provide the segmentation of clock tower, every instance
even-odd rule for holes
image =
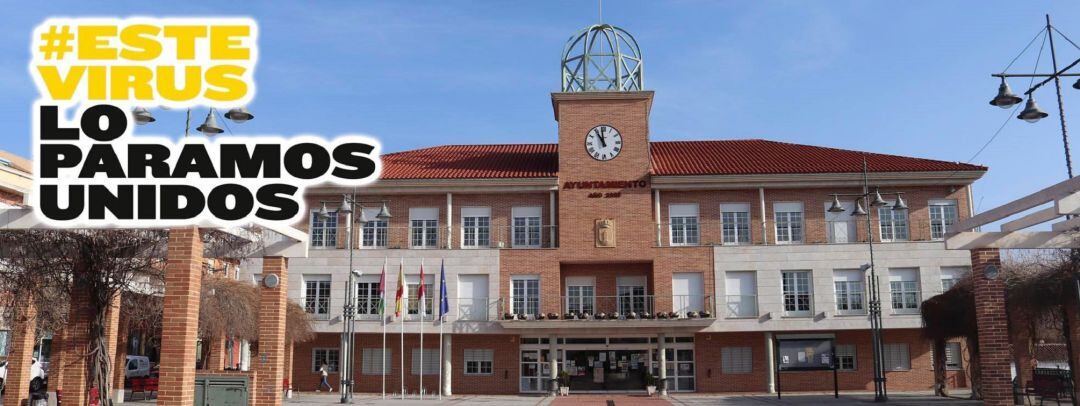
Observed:
[[[568,42],[562,62],[562,91],[551,95],[559,136],[559,243],[564,261],[581,262],[638,261],[652,260],[649,248],[654,246],[655,227],[653,223],[650,180],[649,121],[653,92],[643,90],[643,66],[640,51],[632,36],[620,28],[605,24],[596,24],[582,30]]]

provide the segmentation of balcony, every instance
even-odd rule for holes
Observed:
[[[821,218],[805,218],[798,222],[781,222],[779,229],[775,220],[769,219],[764,224],[759,220],[738,224],[724,224],[720,219],[701,219],[695,224],[680,223],[673,229],[670,223],[664,222],[653,225],[661,238],[653,243],[661,247],[683,247],[706,246],[833,244],[867,243],[867,221],[870,222],[872,239],[875,243],[941,241],[947,226],[938,221],[910,218],[900,221],[881,223],[875,214],[873,219],[863,217],[845,221],[832,221]],[[763,239],[763,226],[768,237]],[[658,235],[652,235],[654,241]]]
[[[354,230],[355,234],[354,243],[357,249],[544,249],[557,247],[557,226],[498,226],[476,227],[456,227],[449,229],[445,227],[385,227],[367,226],[361,227],[357,225]],[[312,249],[344,249],[346,236],[343,228],[311,240],[321,242]],[[447,239],[449,230],[451,238]]]
[[[695,295],[664,297],[647,295],[597,296],[580,295],[560,297],[560,313],[540,313],[540,304],[536,301],[525,302],[521,301],[505,300],[503,304],[516,302],[517,306],[504,307],[500,321],[505,328],[515,328],[546,327],[588,328],[605,326],[610,327],[653,327],[675,324],[689,326],[705,326],[711,324],[715,317],[711,295]],[[520,310],[516,307],[528,307]]]
[[[725,295],[725,306],[722,317],[729,319],[746,318],[757,318],[759,315],[757,299],[757,295]]]

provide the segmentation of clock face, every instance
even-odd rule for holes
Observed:
[[[590,130],[585,139],[585,147],[586,151],[592,158],[602,161],[607,161],[613,159],[618,156],[623,147],[621,134],[615,128],[608,125],[599,125]]]

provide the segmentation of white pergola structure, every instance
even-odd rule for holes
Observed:
[[[284,369],[285,347],[285,325],[288,257],[306,257],[308,253],[308,237],[306,232],[287,226],[256,225],[240,228],[222,228],[207,224],[169,229],[163,303],[160,375],[158,405],[189,405],[194,403],[196,345],[202,276],[205,258],[228,256],[243,258],[261,257],[263,276],[277,275],[278,285],[260,287],[259,321],[259,352],[250,374],[249,405],[279,405],[282,401],[282,382],[287,373]],[[69,324],[61,335],[63,344],[52,353],[63,360],[52,365],[62,365],[62,370],[50,379],[50,391],[62,385],[65,400],[78,404],[88,404],[85,360],[79,361],[79,348],[85,346],[89,319],[78,304],[81,296],[77,289],[72,289]],[[14,310],[16,315],[9,356],[8,389],[4,395],[4,404],[21,404],[28,392],[28,376],[35,333],[33,305],[27,301],[26,305]],[[0,229],[31,229],[46,228],[36,218],[31,208],[0,208]],[[203,244],[202,231],[210,229],[247,243],[235,248],[241,252],[213,252]],[[115,351],[119,327],[119,312],[111,311],[107,315],[107,346]],[[115,368],[110,387],[119,388],[117,401],[123,402],[123,368]],[[114,365],[124,365],[124,355],[116,352]],[[119,296],[112,308],[119,308]]]
[[[999,277],[1000,249],[1061,249],[1080,248],[1080,217],[1071,217],[1080,214],[1080,177],[1075,177],[958,222],[949,228],[946,243],[946,249],[971,251],[972,272],[984,401],[986,405],[1013,405],[1011,364],[1013,352],[1008,324],[1004,281]],[[1001,220],[1008,220],[1000,225],[1000,231],[981,231],[980,228]],[[1027,229],[1045,223],[1052,223],[1049,231],[1032,231]],[[1053,206],[1022,214],[1051,203]],[[1018,364],[1017,372],[1026,367]],[[1075,332],[1069,331],[1071,341]]]

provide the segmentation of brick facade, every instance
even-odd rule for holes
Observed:
[[[6,382],[4,382],[5,390],[3,396],[3,404],[16,405],[21,405],[23,401],[27,399],[30,388],[30,381],[31,359],[35,342],[36,332],[35,318],[37,313],[32,303],[26,303],[26,305],[14,310],[10,346],[8,360]]]

